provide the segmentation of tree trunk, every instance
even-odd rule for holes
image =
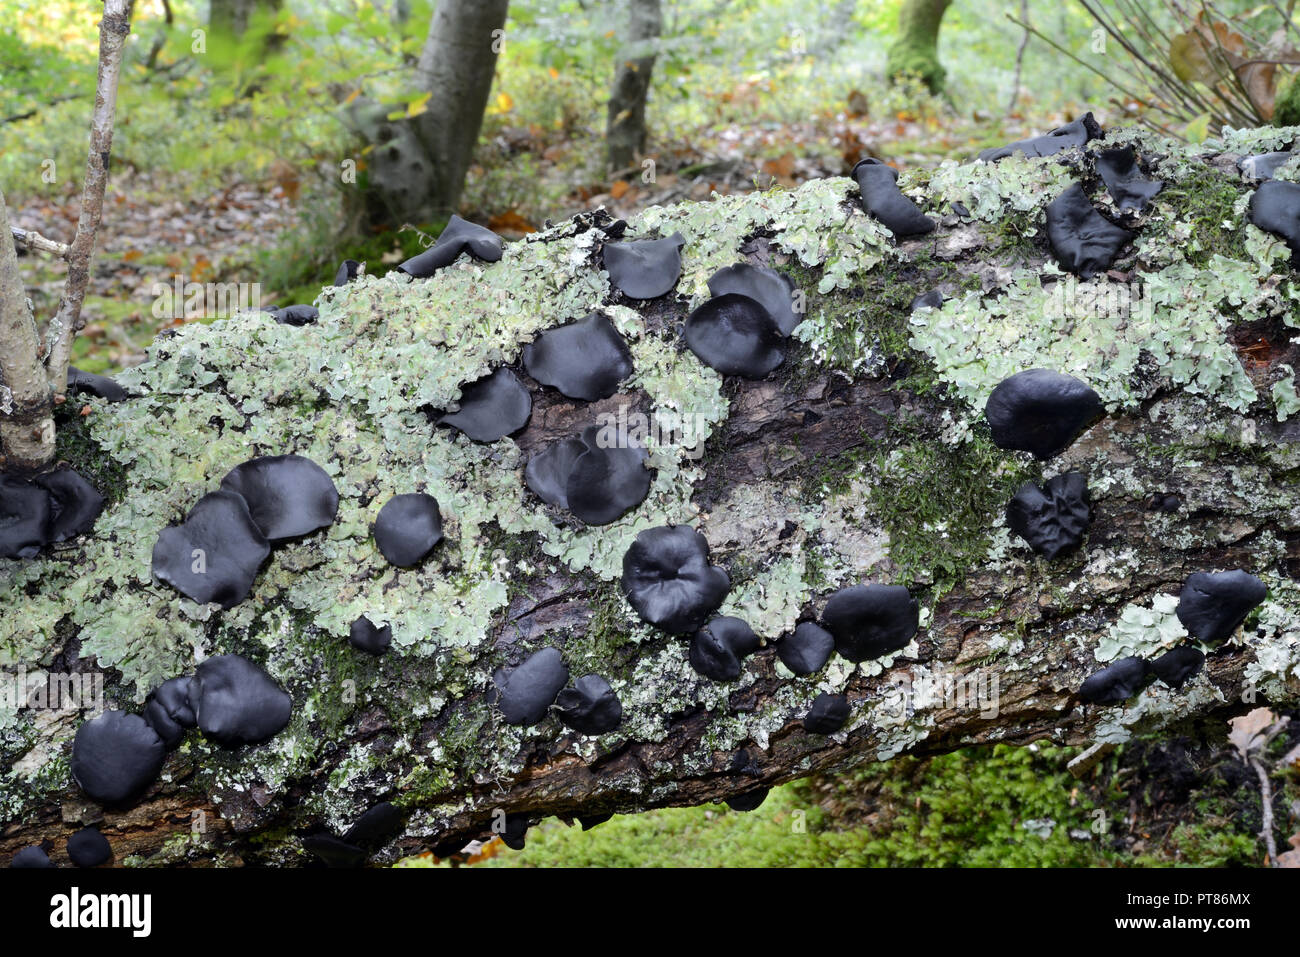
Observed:
[[[615,171],[631,168],[644,153],[647,141],[646,108],[654,64],[657,56],[656,44],[662,32],[662,14],[659,0],[628,0],[628,27],[624,45],[618,54],[615,76],[609,100],[606,136],[608,167]]]
[[[943,90],[946,73],[939,61],[937,45],[941,21],[952,0],[904,0],[899,17],[899,38],[889,49],[886,70],[891,81],[906,75],[920,78],[931,92],[937,94]]]
[[[3,193],[0,191],[0,454],[0,470],[34,470],[45,464],[54,455],[54,428],[51,394],[40,357],[40,344],[29,300],[23,286]]]
[[[367,277],[321,295],[319,324],[298,329],[253,317],[184,327],[156,342],[148,362],[120,378],[138,397],[104,404],[65,436],[61,455],[105,486],[110,503],[90,536],[29,563],[1,562],[0,665],[55,677],[102,675],[107,704],[138,711],[147,692],[211,654],[239,653],[258,661],[294,698],[291,724],[265,745],[223,750],[192,732],[142,799],[129,809],[100,809],[69,782],[66,760],[82,711],[0,707],[0,853],[45,840],[61,863],[65,838],[84,823],[99,823],[121,863],[310,863],[302,838],[323,829],[340,835],[368,806],[392,800],[406,812],[405,828],[373,857],[382,863],[431,847],[447,853],[508,823],[702,804],[892,756],[1043,739],[1091,748],[1300,697],[1300,418],[1288,368],[1300,368],[1285,288],[1295,274],[1275,243],[1242,222],[1236,155],[1188,157],[1182,146],[1128,131],[1167,186],[1112,269],[1088,288],[1138,298],[1082,319],[1052,316],[1055,292],[1078,293],[1048,266],[1043,211],[1077,170],[1049,158],[906,173],[901,181],[939,222],[934,234],[897,243],[860,209],[856,184],[844,178],[644,212],[630,224],[635,234],[684,234],[680,296],[635,303],[610,290],[599,265],[609,217],[588,213],[510,245],[497,264],[463,260],[426,281]],[[156,536],[251,454],[309,455],[334,475],[341,506],[331,529],[276,546],[247,600],[226,611],[187,602],[145,572]],[[533,384],[532,420],[515,438],[480,446],[432,425],[421,409],[452,407],[460,385],[517,356],[538,330],[603,308],[627,338],[637,372],[614,397],[585,405]],[[730,685],[699,677],[687,663],[687,642],[641,624],[618,590],[622,556],[638,531],[671,522],[697,526],[733,583],[721,613],[743,616],[766,641]],[[526,457],[610,414],[628,421],[651,410],[676,414],[684,430],[708,436],[699,459],[669,433],[654,444],[655,484],[647,501],[615,524],[587,529],[524,490]],[[712,272],[739,259],[785,271],[809,307],[783,366],[765,380],[720,379],[680,346],[680,324]],[[1235,637],[1210,652],[1205,670],[1177,691],[1156,683],[1118,706],[1087,705],[1077,693],[1086,678],[1120,656],[1152,657],[1186,640],[1172,608],[1189,573],[1238,568],[1262,577],[1270,594]],[[864,581],[905,584],[921,604],[921,631],[899,655],[855,666],[837,657],[807,678],[780,666],[774,643],[800,620],[816,620],[834,590]],[[1110,402],[1110,414],[1047,464],[993,446],[981,411],[992,386],[1012,372],[1045,365],[1088,378]],[[545,647],[558,648],[573,675],[606,677],[624,705],[621,728],[595,740],[573,733],[552,714],[531,728],[508,726],[492,702],[493,672]],[[1088,477],[1094,517],[1081,550],[1048,561],[1007,531],[1004,507],[1022,482],[1074,470]],[[390,496],[420,489],[440,500],[445,538],[422,567],[397,570],[378,557],[369,528]],[[850,720],[831,736],[806,731],[802,719],[821,691],[847,694]],[[362,614],[393,627],[393,648],[375,659],[348,645],[349,624]],[[938,288],[943,307],[909,315],[912,297]]]

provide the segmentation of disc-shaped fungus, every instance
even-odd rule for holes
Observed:
[[[980,152],[978,158],[986,162],[994,162],[1019,152],[1028,157],[1038,157],[1049,156],[1073,147],[1081,147],[1091,140],[1103,136],[1103,132],[1090,111],[1078,119],[1041,136],[1014,142],[1005,146],[986,149]]]
[[[841,589],[828,599],[821,621],[834,638],[836,651],[847,660],[857,662],[877,658],[905,647],[916,633],[919,622],[919,606],[906,587],[877,584],[849,586]]]
[[[725,375],[738,375],[751,379],[761,379],[781,364],[785,357],[785,339],[775,319],[761,303],[744,295],[731,293],[709,299],[688,316],[684,329],[684,337],[687,347],[707,365]]]
[[[696,631],[721,604],[730,587],[730,578],[723,569],[709,564],[708,542],[702,534],[685,525],[671,525],[647,529],[639,533],[625,554],[623,562],[622,589],[629,602],[643,620],[669,633],[684,634]]]
[[[763,787],[725,798],[724,801],[731,810],[739,812],[750,812],[762,805],[769,793],[770,788]]]
[[[1216,573],[1194,573],[1188,577],[1180,594],[1176,614],[1188,633],[1203,642],[1214,643],[1224,641],[1234,633],[1253,609],[1265,599],[1268,590],[1260,579],[1242,570],[1233,570]]]
[[[738,294],[759,302],[773,318],[783,336],[789,336],[803,319],[803,315],[795,310],[796,289],[792,280],[786,275],[770,268],[743,263],[738,263],[718,270],[707,280],[711,296],[719,297],[731,294]]]
[[[89,797],[102,804],[114,805],[126,802],[142,793],[156,778],[163,764],[165,749],[163,741],[141,716],[117,710],[108,710],[82,724],[74,737],[70,761],[71,775],[78,785]]]
[[[526,836],[529,825],[529,820],[526,814],[506,814],[504,823],[504,827],[499,836],[506,846],[517,851],[523,850],[526,844]]]
[[[363,268],[361,263],[352,259],[346,259],[340,265],[336,273],[333,283],[335,287],[343,286],[357,278]]]
[[[517,666],[499,668],[494,672],[495,700],[507,723],[512,725],[531,726],[543,720],[548,710],[568,681],[569,672],[559,651],[551,646],[536,651]]]
[[[367,854],[364,849],[333,834],[322,831],[302,838],[302,846],[316,857],[329,868],[348,869],[360,867],[366,860]]]
[[[48,540],[52,542],[63,542],[90,530],[103,508],[105,499],[80,475],[71,469],[62,468],[40,474],[31,479],[34,483],[47,491],[50,503],[50,515],[47,530]]]
[[[488,375],[463,386],[458,411],[442,415],[437,422],[457,428],[475,442],[494,442],[524,427],[531,413],[531,396],[513,372],[501,366]]]
[[[66,847],[69,858],[76,866],[86,868],[95,867],[105,863],[112,857],[112,850],[109,842],[96,827],[83,827],[68,838]]]
[[[559,440],[531,458],[525,469],[525,480],[530,489],[546,502],[569,510],[587,525],[601,525],[613,522],[644,501],[651,485],[651,472],[645,465],[647,455],[644,449],[636,445],[604,447],[601,426],[590,426],[577,438]]]
[[[187,675],[166,680],[149,695],[142,713],[144,719],[162,739],[166,747],[173,748],[179,744],[186,730],[196,726],[197,721],[189,700],[191,680]]]
[[[48,527],[51,509],[50,496],[45,490],[18,476],[0,474],[0,558],[33,558],[48,541]]]
[[[241,655],[226,654],[206,659],[199,664],[190,684],[188,699],[198,726],[205,735],[228,747],[259,743],[272,737],[286,726],[291,716],[292,704],[290,696],[262,669]]]
[[[1085,280],[1109,269],[1121,248],[1133,238],[1132,233],[1110,222],[1095,209],[1080,184],[1074,183],[1046,207],[1046,218],[1048,241],[1054,256],[1063,268]]]
[[[103,398],[110,402],[122,401],[129,397],[127,392],[110,377],[89,373],[69,365],[67,383],[68,392],[80,392]]]
[[[251,517],[268,541],[277,542],[305,535],[333,523],[339,502],[339,494],[328,474],[311,459],[294,454],[254,458],[233,468],[221,481],[221,488],[241,495],[247,503]]]
[[[681,271],[681,249],[686,241],[679,232],[668,237],[654,240],[635,240],[605,243],[602,252],[603,264],[612,284],[630,299],[644,300],[656,298],[670,292],[676,287]]]
[[[804,622],[797,625],[792,633],[781,638],[777,643],[776,649],[778,658],[793,673],[800,676],[812,674],[824,666],[835,648],[835,639],[828,631],[813,622]]]
[[[380,510],[373,527],[373,535],[377,546],[387,561],[398,567],[412,567],[423,561],[443,537],[440,510],[435,498],[425,493],[408,493],[394,496]]]
[[[344,835],[344,841],[359,846],[374,847],[384,844],[397,834],[404,826],[405,816],[400,808],[387,800],[374,805],[357,818]]]
[[[916,204],[901,192],[897,184],[898,171],[878,159],[866,158],[857,163],[850,173],[860,187],[862,209],[881,222],[898,238],[925,234],[934,230],[936,222],[924,215]]]
[[[541,451],[531,456],[525,468],[524,476],[527,486],[544,501],[562,508],[568,509],[567,488],[568,480],[577,458],[586,453],[587,445],[582,439],[577,437],[553,441]]]
[[[595,736],[610,732],[618,728],[622,720],[622,706],[618,697],[606,679],[598,675],[590,674],[577,679],[572,686],[560,691],[555,701],[561,721],[567,726],[584,735]]]
[[[804,728],[810,732],[825,735],[833,734],[841,729],[851,715],[847,695],[822,692],[815,700],[803,720]]]
[[[266,310],[274,318],[277,323],[293,326],[303,326],[316,323],[319,315],[318,309],[314,306],[303,304],[296,304],[285,307]]]
[[[938,308],[942,306],[944,301],[943,294],[937,289],[931,289],[915,297],[909,304],[909,312],[914,312],[921,308]]]
[[[986,404],[985,413],[991,428],[993,441],[999,448],[1028,451],[1040,460],[1046,460],[1065,450],[1081,432],[1104,414],[1104,407],[1098,394],[1087,384],[1071,376],[1044,369],[1031,369],[1008,377],[994,388]]]
[[[1191,645],[1183,644],[1150,661],[1150,669],[1154,676],[1170,687],[1179,688],[1203,669],[1206,655],[1197,648]]]
[[[1271,179],[1262,183],[1251,196],[1248,217],[1252,224],[1285,240],[1291,251],[1293,267],[1300,262],[1300,184]]]
[[[372,623],[369,618],[363,615],[357,618],[351,625],[349,639],[352,646],[360,650],[376,656],[381,655],[388,650],[391,644],[392,634],[391,624],[379,627]]]
[[[1034,551],[1050,560],[1075,549],[1081,544],[1091,519],[1091,507],[1086,478],[1079,472],[1070,472],[1050,478],[1041,488],[1030,481],[1023,484],[1007,506],[1006,515],[1009,528],[1027,542]]]
[[[9,867],[15,869],[45,869],[54,867],[43,847],[35,845],[22,848],[13,854]]]
[[[1095,166],[1118,209],[1142,211],[1163,187],[1163,181],[1152,178],[1143,173],[1137,161],[1135,150],[1132,145],[1105,150],[1098,154]]]
[[[1080,688],[1078,693],[1081,699],[1091,704],[1118,704],[1136,695],[1149,682],[1149,664],[1139,657],[1127,657],[1116,661],[1088,677]]]
[[[605,316],[598,312],[592,312],[582,319],[545,331],[523,348],[523,362],[528,374],[541,383],[554,387],[567,397],[588,402],[609,397],[617,391],[619,383],[634,371],[631,353],[624,339]]]
[[[697,673],[716,681],[733,681],[740,677],[742,667],[741,659],[757,650],[761,640],[743,619],[727,616],[719,616],[713,618],[693,636],[688,656],[691,666]]]
[[[1244,176],[1258,180],[1270,180],[1282,166],[1295,157],[1295,153],[1287,151],[1275,151],[1262,154],[1257,154],[1243,158],[1238,165]]]
[[[501,259],[503,252],[503,243],[500,236],[490,230],[467,221],[453,214],[438,239],[433,246],[400,264],[397,269],[415,278],[426,278],[433,275],[437,270],[451,264],[464,252],[468,252],[475,258],[485,262],[495,262]]]
[[[152,569],[155,576],[194,601],[201,603],[215,602],[228,609],[248,596],[258,570],[270,552],[269,544],[252,518],[245,499],[236,493],[221,490],[202,496],[181,525],[165,528],[160,532],[152,553]]]

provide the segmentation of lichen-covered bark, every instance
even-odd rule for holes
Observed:
[[[1194,150],[1121,130],[1110,142],[1135,142],[1166,186],[1111,273],[1073,286],[1044,250],[1042,208],[1075,177],[1106,203],[1084,155],[905,172],[901,185],[941,224],[934,235],[899,245],[860,209],[851,179],[642,212],[634,231],[686,236],[678,296],[643,304],[620,299],[598,267],[605,217],[587,215],[510,245],[499,264],[462,261],[424,282],[393,275],[322,290],[320,324],[295,329],[250,315],[161,337],[146,364],[119,378],[140,397],[111,406],[95,400],[86,423],[64,429],[62,455],[95,476],[113,497],[92,536],[34,562],[4,564],[0,664],[105,674],[109,703],[134,709],[154,686],[212,653],[237,652],[261,662],[295,699],[291,725],[263,746],[226,751],[191,734],[144,800],[126,813],[105,813],[70,787],[66,755],[81,713],[0,709],[2,852],[97,821],[129,862],[303,863],[302,835],[321,826],[339,833],[372,803],[391,799],[408,810],[407,829],[378,860],[489,834],[496,813],[579,816],[713,801],[818,771],[986,741],[1107,743],[1300,693],[1300,425],[1294,394],[1296,284],[1285,246],[1244,222],[1250,187],[1236,174],[1233,155],[1290,142],[1295,130],[1233,134]],[[231,467],[255,454],[307,454],[333,475],[343,500],[331,529],[276,549],[248,600],[226,612],[195,605],[149,579],[149,554],[159,529],[176,520]],[[519,437],[483,447],[432,426],[422,410],[452,404],[462,383],[508,361],[540,330],[601,307],[630,342],[637,372],[617,397],[583,406],[536,388],[533,420]],[[734,583],[722,613],[742,615],[767,642],[731,685],[704,680],[688,667],[685,644],[640,624],[617,590],[622,553],[639,530],[671,522],[698,526]],[[674,413],[691,436],[653,448],[654,483],[646,503],[611,526],[584,528],[537,503],[520,480],[526,457],[549,440],[619,411]],[[807,297],[807,316],[785,365],[765,382],[724,381],[679,346],[678,326],[714,271],[741,258],[787,271]],[[1120,707],[1083,706],[1074,694],[1086,676],[1114,658],[1155,653],[1186,640],[1172,598],[1189,572],[1244,567],[1267,582],[1269,598],[1199,676],[1177,692],[1156,684]],[[771,644],[840,586],[867,580],[907,584],[922,604],[922,631],[901,653],[856,667],[837,658],[815,675],[796,679],[778,663]],[[992,446],[980,413],[987,394],[1009,372],[1042,365],[1087,378],[1107,402],[1110,415],[1046,467]],[[493,669],[549,645],[560,649],[573,675],[603,674],[623,699],[624,726],[595,740],[569,733],[553,717],[528,730],[505,725],[486,698]],[[1008,534],[1002,509],[1019,483],[1071,469],[1087,474],[1097,515],[1081,552],[1047,563]],[[389,496],[424,489],[441,502],[447,540],[422,568],[395,570],[376,553],[368,527]],[[845,729],[828,737],[805,733],[800,720],[819,692],[845,691],[853,708]],[[360,614],[393,625],[393,650],[377,661],[347,646],[348,624]],[[937,287],[944,306],[909,315],[912,297]]]

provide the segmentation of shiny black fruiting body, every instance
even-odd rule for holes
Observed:
[[[1092,514],[1086,478],[1078,472],[1070,472],[1050,478],[1042,488],[1031,482],[1024,483],[1007,506],[1006,517],[1009,528],[1027,542],[1033,550],[1050,560],[1077,549],[1081,544],[1090,522]]]

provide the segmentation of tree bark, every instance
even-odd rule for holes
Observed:
[[[214,33],[236,38],[241,37],[246,32],[253,17],[259,10],[278,11],[283,6],[283,0],[211,0],[209,11],[209,27]]]
[[[904,0],[899,16],[899,38],[889,49],[886,71],[892,81],[906,75],[919,77],[933,94],[942,92],[947,74],[938,59],[938,39],[941,21],[952,0]]]
[[[617,56],[617,65],[608,105],[606,137],[608,167],[615,172],[632,167],[645,152],[647,139],[646,109],[653,69],[657,56],[656,44],[662,32],[663,23],[659,0],[628,0],[628,25],[625,41]]]
[[[0,453],[0,470],[34,470],[46,463],[54,454],[54,427],[51,395],[40,358],[40,344],[29,300],[23,286],[3,193],[0,191]]]

